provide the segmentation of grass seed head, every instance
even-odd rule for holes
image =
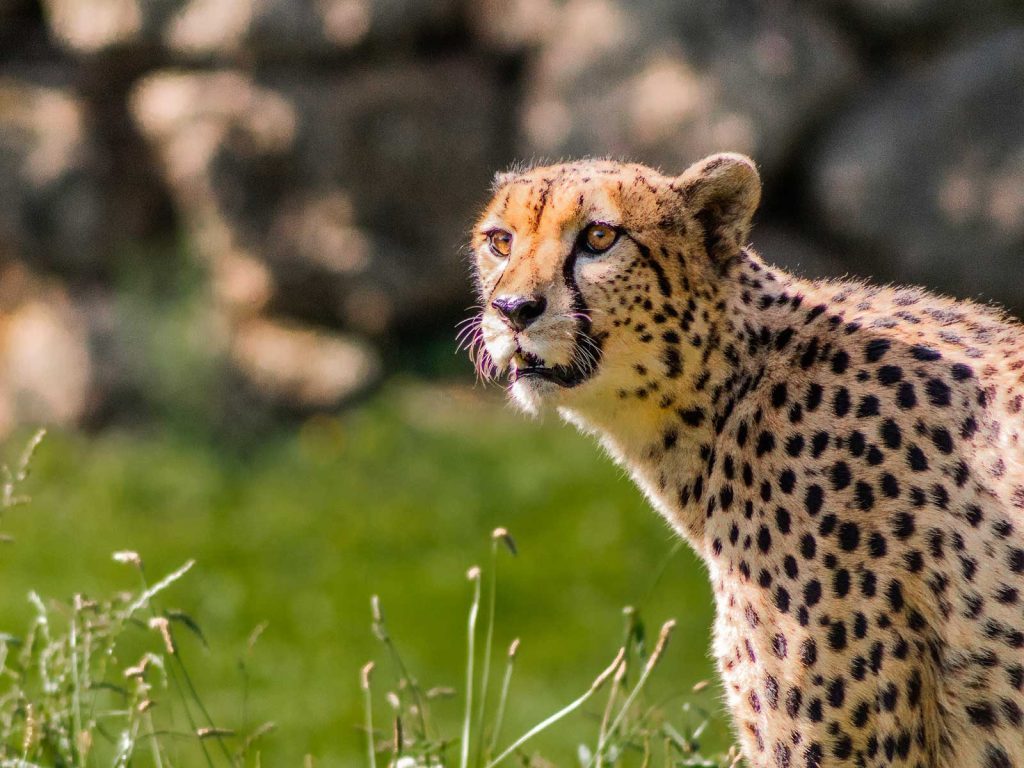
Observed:
[[[91,732],[87,730],[81,730],[77,735],[77,743],[78,751],[83,763],[88,763],[88,757],[91,750],[93,741]]]
[[[196,730],[196,734],[200,740],[204,740],[212,738],[230,737],[235,735],[234,731],[230,729],[214,727],[201,727]]]
[[[360,675],[361,687],[364,691],[368,691],[370,688],[370,684],[371,674],[375,666],[374,662],[370,661],[364,665],[361,669]]]
[[[497,527],[492,533],[492,539],[497,540],[501,540],[505,545],[514,557],[518,554],[517,546],[514,539],[506,528],[502,527]]]
[[[149,620],[148,624],[150,628],[155,629],[160,632],[164,642],[166,650],[169,655],[175,655],[176,650],[170,628],[170,623],[168,619],[164,617],[154,617]]]
[[[380,604],[380,600],[378,595],[371,595],[371,613],[372,619],[375,624],[380,624],[383,620]]]
[[[126,678],[142,678],[145,674],[146,670],[151,662],[151,658],[149,654],[145,654],[138,664],[124,669],[123,674]]]
[[[137,552],[126,550],[122,551],[113,552],[112,559],[116,562],[130,565],[141,569],[143,564],[141,556]]]
[[[591,685],[590,691],[597,691],[606,682],[608,678],[614,674],[623,663],[626,653],[626,647],[621,647],[618,652],[612,663],[595,679]]]
[[[392,749],[396,754],[400,754],[404,748],[404,738],[402,721],[400,716],[396,716],[394,721],[393,734],[393,744]]]
[[[670,635],[677,623],[673,618],[664,623],[661,629],[654,649],[647,662],[646,668],[651,669],[656,665],[664,651]]]
[[[25,707],[25,725],[22,748],[23,753],[27,754],[31,753],[36,743],[39,732],[38,723],[33,705],[29,702]]]

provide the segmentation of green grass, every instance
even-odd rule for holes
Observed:
[[[522,638],[504,733],[519,734],[584,691],[622,641],[622,606],[635,605],[649,628],[675,616],[679,625],[651,684],[654,698],[681,693],[713,673],[707,654],[712,603],[704,572],[688,549],[675,556],[653,590],[656,572],[675,540],[625,477],[590,442],[555,422],[537,424],[512,413],[493,396],[459,387],[431,387],[410,382],[393,384],[359,409],[269,436],[243,454],[175,432],[108,431],[95,439],[52,433],[39,450],[26,488],[34,503],[4,513],[0,530],[16,540],[0,549],[0,631],[18,633],[35,613],[26,596],[33,589],[45,597],[93,596],[135,586],[110,553],[127,548],[142,553],[150,573],[159,575],[194,557],[196,568],[163,598],[163,607],[184,609],[202,626],[211,649],[183,638],[183,654],[217,725],[240,729],[243,712],[240,660],[254,627],[268,623],[248,658],[248,723],[274,720],[279,728],[263,742],[263,765],[300,765],[308,753],[322,766],[366,764],[359,671],[365,661],[384,657],[370,629],[369,595],[379,594],[393,636],[424,687],[447,684],[460,690],[465,671],[466,613],[472,590],[465,578],[466,567],[489,558],[489,534],[497,525],[509,528],[519,545],[520,557],[503,560],[495,642],[499,650]],[[596,734],[599,705],[538,738],[535,746],[561,766],[573,762],[577,740]],[[457,696],[434,705],[456,734],[462,698]],[[721,722],[707,735],[713,749],[729,743]],[[696,700],[717,712],[718,694],[713,688]],[[10,461],[23,443],[10,440]]]

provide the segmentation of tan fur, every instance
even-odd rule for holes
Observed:
[[[859,282],[807,282],[766,264],[744,244],[761,189],[753,162],[739,155],[718,155],[673,178],[639,165],[586,161],[503,175],[474,232],[473,245],[482,310],[473,345],[481,373],[510,373],[510,394],[528,412],[554,407],[569,421],[598,438],[660,512],[706,561],[716,597],[714,649],[739,737],[750,766],[887,766],[1024,768],[1024,333],[1021,326],[990,309],[908,288],[881,288]],[[599,255],[583,252],[580,233],[597,221],[621,232],[614,246]],[[493,302],[526,297],[545,309],[520,329]],[[489,246],[489,232],[512,233],[512,254],[504,259]]]

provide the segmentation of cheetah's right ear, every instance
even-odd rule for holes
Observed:
[[[723,263],[735,256],[747,242],[752,217],[760,200],[762,182],[751,158],[735,153],[722,153],[710,156],[694,164],[681,175],[677,183],[686,200],[688,208],[703,228],[705,245],[708,255],[716,262]]]

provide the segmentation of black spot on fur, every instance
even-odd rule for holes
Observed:
[[[921,345],[916,345],[911,348],[911,354],[916,360],[923,361],[933,361],[941,358],[941,353],[934,349]]]
[[[872,339],[865,347],[865,357],[868,362],[876,362],[882,358],[884,354],[888,351],[891,345],[889,341],[885,339]]]

